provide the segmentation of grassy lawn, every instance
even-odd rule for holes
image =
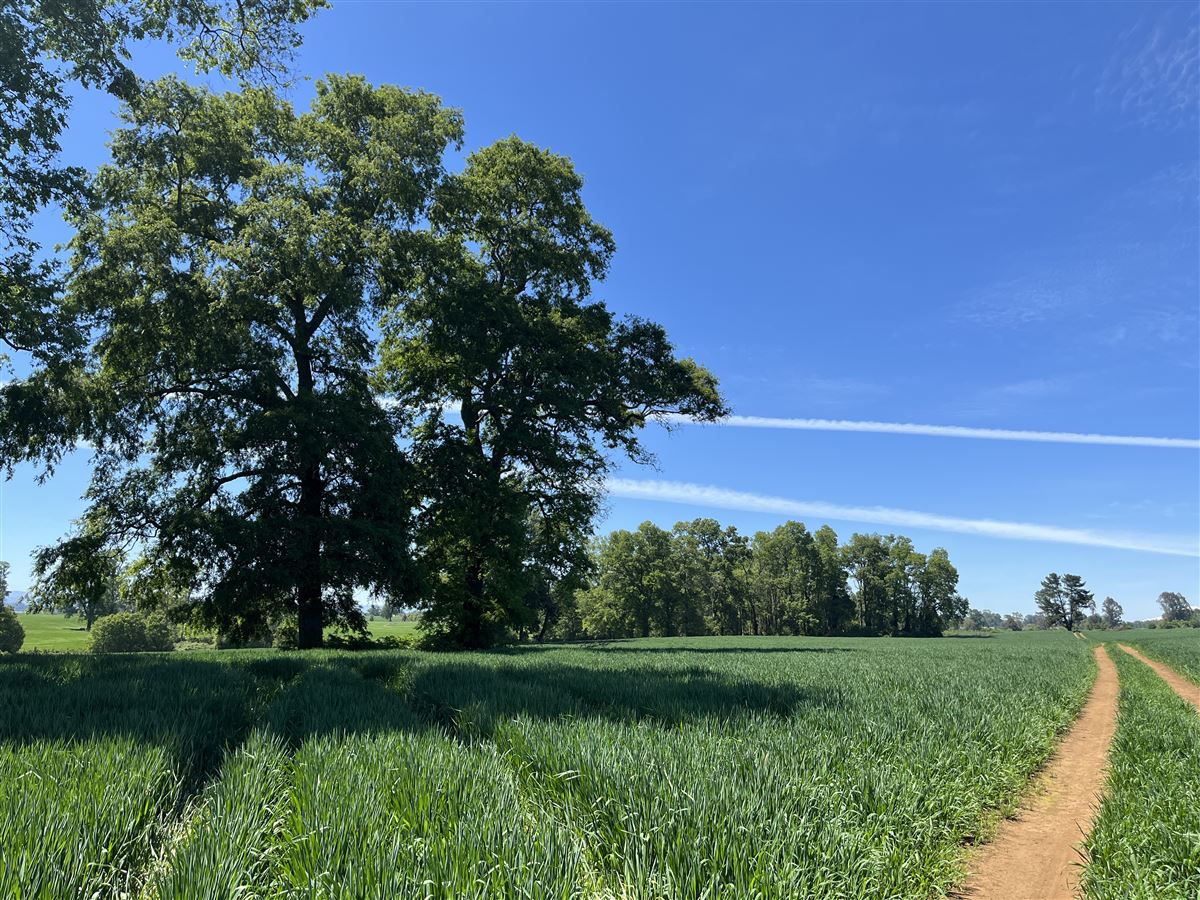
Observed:
[[[19,620],[25,631],[24,651],[83,651],[87,649],[90,634],[84,629],[83,620],[50,613],[20,613]],[[368,622],[368,630],[372,637],[380,638],[388,635],[406,638],[415,638],[417,634],[417,622],[396,619],[391,622],[381,619]]]
[[[387,636],[394,636],[409,639],[415,638],[417,634],[417,621],[403,621],[396,619],[389,621],[382,619],[376,619],[368,622],[368,631],[373,638],[381,638]]]
[[[86,649],[90,635],[84,628],[84,621],[77,617],[69,619],[65,616],[49,613],[22,613],[17,615],[25,633],[25,639],[22,651],[80,651]]]

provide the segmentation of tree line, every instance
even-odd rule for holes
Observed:
[[[791,521],[749,537],[710,518],[700,518],[665,529],[647,521],[634,530],[615,530],[592,543],[588,572],[577,581],[545,586],[538,605],[537,638],[610,638],[687,635],[815,635],[848,634],[937,635],[967,612],[967,601],[957,593],[958,573],[943,548],[918,553],[909,537],[858,533],[843,545],[829,525],[811,532],[803,523]]]
[[[1028,628],[1043,629],[1062,627],[1070,632],[1082,628],[1100,630],[1127,627],[1200,627],[1200,609],[1193,609],[1182,593],[1168,591],[1160,593],[1157,601],[1163,611],[1160,619],[1131,621],[1125,620],[1123,606],[1111,596],[1105,598],[1097,611],[1095,598],[1079,575],[1060,574],[1051,572],[1041,583],[1034,597],[1039,612],[1030,614],[1015,612],[1005,615],[988,610],[970,608],[958,626],[970,630],[995,629],[1023,630]]]
[[[613,236],[585,208],[582,180],[569,159],[512,136],[475,151],[453,172],[445,160],[464,143],[464,117],[431,94],[334,74],[318,81],[310,108],[296,110],[271,79],[295,42],[294,26],[320,4],[303,0],[118,6],[81,0],[78,22],[56,18],[54,4],[25,0],[7,11],[0,37],[45,70],[46,83],[2,72],[16,100],[6,107],[3,137],[11,154],[0,197],[14,215],[57,201],[73,231],[66,257],[34,265],[27,216],[9,219],[0,304],[0,339],[23,355],[32,372],[0,383],[0,465],[37,461],[48,471],[82,443],[93,453],[86,511],[74,532],[35,555],[36,595],[107,603],[118,562],[143,598],[172,597],[177,615],[235,638],[254,638],[284,617],[296,620],[300,647],[320,646],[326,625],[364,630],[361,595],[425,611],[423,621],[455,646],[484,647],[531,623],[539,587],[581,571],[611,451],[645,462],[639,430],[673,413],[710,421],[728,412],[711,372],[675,352],[662,326],[634,316],[617,317],[594,294],[616,250]],[[110,88],[123,101],[108,163],[89,175],[54,162],[68,87],[72,80]],[[128,36],[192,34],[187,58],[243,76],[241,89],[220,93],[173,78],[141,81],[124,64]],[[86,47],[72,41],[91,22],[98,30]],[[36,121],[20,121],[24,104],[35,104]]]

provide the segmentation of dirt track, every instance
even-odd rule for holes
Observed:
[[[995,841],[981,847],[971,864],[971,874],[957,896],[974,900],[1043,900],[1074,897],[1078,891],[1081,858],[1079,846],[1091,828],[1105,780],[1108,749],[1115,732],[1119,682],[1114,664],[1101,647],[1094,648],[1099,672],[1083,710],[1038,779],[1036,791],[1014,819],[1004,822]]]
[[[1117,644],[1121,649],[1152,668],[1163,680],[1167,682],[1178,695],[1192,704],[1200,711],[1200,687],[1186,679],[1164,664],[1148,658],[1136,650],[1125,644]]]

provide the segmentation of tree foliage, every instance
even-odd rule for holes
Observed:
[[[1185,596],[1177,592],[1166,591],[1160,594],[1157,601],[1162,609],[1162,619],[1167,622],[1180,621],[1188,621],[1192,616],[1192,609]]]
[[[130,66],[130,44],[147,38],[175,41],[182,56],[203,71],[213,70],[260,81],[281,79],[299,42],[298,27],[323,0],[9,0],[0,11],[0,93],[5,98],[0,114],[0,283],[0,343],[39,355],[69,343],[74,333],[69,320],[58,316],[55,307],[55,269],[29,234],[33,214],[48,204],[73,202],[84,190],[85,172],[61,164],[59,138],[67,123],[72,85],[101,89],[128,101],[137,96],[141,84]]]
[[[15,653],[19,651],[24,642],[25,632],[16,612],[0,598],[0,652]]]
[[[1061,576],[1052,572],[1046,576],[1035,595],[1035,601],[1040,611],[1046,618],[1048,627],[1062,626],[1069,631],[1075,630],[1085,619],[1085,611],[1095,611],[1095,598],[1087,589],[1084,581],[1079,575],[1065,574]]]
[[[110,545],[108,532],[94,520],[84,520],[76,533],[55,545],[39,549],[34,555],[34,582],[27,595],[28,612],[53,612],[83,619],[87,630],[91,630],[98,619],[124,609],[121,587],[122,553]]]
[[[154,651],[169,651],[175,648],[170,625],[160,616],[147,618],[131,611],[122,611],[105,616],[97,621],[90,638],[88,648],[92,653],[120,653]]]
[[[760,532],[749,542],[732,527],[722,528],[715,520],[704,518],[677,524],[671,532],[646,521],[634,531],[617,530],[596,541],[593,552],[594,576],[589,586],[576,594],[577,616],[562,616],[578,630],[559,629],[558,636],[622,637],[703,634],[833,634],[849,630],[874,634],[937,635],[966,614],[966,601],[957,594],[957,572],[941,547],[927,555],[916,553],[907,539],[894,536],[855,535],[841,548],[836,534],[828,525],[812,533],[800,522],[787,522],[771,532]],[[867,575],[860,562],[867,557],[879,560],[878,569]]]
[[[1123,609],[1120,603],[1111,597],[1106,597],[1102,605],[1102,614],[1105,626],[1108,628],[1115,628],[1123,624]]]
[[[588,567],[585,547],[611,451],[647,461],[638,433],[647,422],[677,413],[708,420],[726,413],[714,377],[691,360],[677,358],[661,326],[635,318],[618,318],[590,294],[613,255],[613,237],[588,215],[571,161],[513,138],[472,154],[458,176],[444,171],[443,155],[462,140],[462,117],[433,97],[345,76],[319,81],[311,110],[302,114],[263,86],[220,95],[170,78],[145,85],[125,104],[110,163],[95,175],[86,201],[71,204],[72,262],[56,311],[82,338],[2,394],[0,456],[49,462],[84,438],[94,449],[86,533],[45,551],[46,588],[83,582],[77,549],[143,548],[134,582],[168,587],[196,619],[236,641],[262,634],[286,614],[298,617],[298,646],[318,646],[326,624],[365,627],[354,592],[366,590],[395,605],[427,608],[423,623],[452,643],[479,648],[535,623]],[[443,418],[454,405],[461,424]]]
[[[442,173],[442,154],[461,134],[461,119],[429,95],[337,77],[319,83],[311,111],[300,114],[265,88],[218,95],[169,79],[147,86],[127,107],[112,144],[113,161],[94,180],[94,204],[74,210],[73,260],[64,307],[94,338],[74,375],[92,411],[81,431],[96,447],[89,508],[99,543],[148,542],[152,558],[195,586],[199,616],[233,637],[257,633],[287,609],[299,614],[301,646],[320,644],[323,623],[362,624],[352,591],[360,586],[402,597],[411,593],[409,464],[395,442],[400,413],[383,408],[369,382],[375,358],[370,331],[383,304],[408,276],[411,230]],[[71,435],[80,423],[31,419],[23,427]]]
[[[413,434],[414,456],[426,479],[417,545],[433,578],[428,625],[444,628],[457,644],[483,647],[508,623],[530,624],[524,601],[541,566],[558,577],[578,567],[612,449],[641,461],[648,458],[637,434],[646,421],[677,412],[707,421],[726,414],[713,377],[689,359],[678,359],[661,326],[636,318],[617,319],[592,293],[593,283],[605,277],[615,245],[609,231],[594,221],[582,201],[582,182],[569,160],[512,137],[470,155],[463,172],[445,179],[429,212],[433,241],[414,287],[385,317],[381,377],[403,407],[430,411]],[[445,420],[441,412],[457,406],[458,423]]]

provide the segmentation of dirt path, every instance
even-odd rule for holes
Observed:
[[[1178,695],[1193,705],[1200,712],[1200,686],[1186,679],[1164,664],[1149,658],[1126,644],[1117,644],[1121,649],[1152,668],[1163,680],[1167,682]]]
[[[971,874],[957,896],[977,900],[1044,900],[1075,897],[1078,889],[1081,857],[1079,847],[1091,827],[1104,783],[1109,744],[1115,732],[1119,681],[1114,663],[1099,646],[1094,651],[1099,670],[1091,692],[1077,720],[1038,778],[1036,792],[1022,807],[1017,817],[1002,824],[996,840],[981,847],[971,864]]]

